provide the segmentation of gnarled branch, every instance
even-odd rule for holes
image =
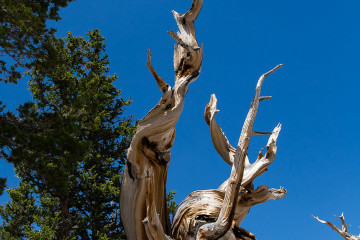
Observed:
[[[256,115],[258,106],[261,99],[260,94],[261,87],[265,78],[281,66],[281,64],[269,72],[261,76],[258,82],[254,98],[251,104],[236,150],[230,144],[222,130],[217,124],[215,120],[215,115],[219,112],[217,109],[217,99],[213,94],[205,109],[205,120],[210,127],[211,135],[215,148],[219,154],[232,168],[230,178],[221,186],[216,190],[197,191],[189,195],[179,206],[174,217],[173,222],[172,232],[174,239],[251,239],[255,239],[254,234],[245,234],[246,230],[240,231],[238,227],[248,213],[250,208],[255,205],[270,200],[276,200],[285,196],[287,191],[283,188],[277,189],[270,189],[265,186],[261,186],[253,191],[252,181],[258,176],[267,170],[267,166],[273,162],[277,153],[276,142],[277,138],[281,129],[280,123],[271,133],[268,142],[266,146],[267,150],[265,156],[260,153],[257,160],[251,165],[246,155],[251,136],[255,134],[252,128]]]
[[[224,202],[223,203],[218,217],[216,222],[203,225],[198,231],[197,235],[197,239],[201,240],[204,239],[217,239],[225,235],[229,230],[234,217],[234,213],[236,209],[236,203],[238,198],[238,194],[243,178],[245,164],[245,160],[251,137],[253,133],[253,126],[256,116],[260,100],[260,95],[262,84],[267,76],[282,66],[283,65],[278,65],[273,69],[262,75],[258,81],[255,92],[255,95],[251,103],[250,108],[244,123],[237,147],[231,172],[225,192]]]
[[[253,181],[254,179],[262,174],[267,171],[267,168],[275,159],[277,151],[276,142],[281,129],[281,124],[278,124],[274,129],[271,134],[269,138],[268,142],[266,146],[267,151],[265,155],[266,156],[263,156],[262,149],[260,151],[258,157],[254,163],[250,164],[246,167],[245,166],[244,175],[242,181],[241,186],[245,188],[249,186]],[[219,190],[224,190],[227,188],[229,180],[226,180],[219,188]]]
[[[329,226],[330,227],[342,236],[344,239],[349,240],[360,240],[360,235],[358,236],[353,235],[349,233],[348,234],[348,230],[347,226],[348,226],[345,221],[344,215],[343,212],[341,216],[338,216],[340,219],[342,223],[342,229],[341,229],[336,226],[331,222],[322,220],[317,217],[313,216],[313,218],[314,218],[318,221]]]
[[[179,239],[187,240],[194,239],[215,239],[230,240],[241,239],[256,240],[255,236],[239,226],[248,213],[250,208],[255,205],[270,200],[276,200],[285,196],[286,192],[285,188],[275,189],[270,189],[266,186],[260,186],[255,190],[252,183],[255,178],[266,171],[269,164],[273,163],[277,151],[276,142],[282,125],[277,126],[272,132],[266,133],[254,132],[253,126],[260,101],[272,97],[261,97],[260,92],[264,79],[282,65],[278,66],[261,76],[257,84],[255,95],[246,118],[236,149],[232,147],[214,117],[218,111],[216,105],[217,99],[213,94],[210,101],[205,110],[205,119],[210,127],[211,135],[215,148],[220,155],[232,168],[230,178],[216,190],[197,191],[189,195],[179,206],[175,214],[171,231],[170,224],[166,203],[166,183],[168,164],[170,160],[170,150],[174,142],[175,134],[175,126],[183,109],[185,97],[191,83],[197,79],[200,73],[203,56],[202,49],[197,42],[194,23],[202,7],[202,0],[193,0],[191,9],[185,15],[172,11],[180,32],[168,32],[175,41],[174,56],[175,84],[172,88],[156,72],[151,63],[151,54],[149,49],[147,59],[147,66],[163,94],[159,102],[144,118],[139,121],[136,132],[128,150],[127,161],[122,180],[122,192],[120,201],[121,215],[128,240],[135,240],[158,239],[162,240]],[[251,165],[247,155],[247,151],[251,137],[260,134],[266,134],[270,135],[265,156],[260,152],[256,161]]]
[[[202,0],[194,0],[191,9],[185,14],[179,14],[174,11],[174,16],[180,31],[177,35],[179,44],[175,45],[174,55],[175,83],[172,88],[157,74],[151,64],[151,54],[148,50],[147,66],[154,77],[163,95],[158,103],[144,118],[139,121],[135,134],[128,150],[127,161],[122,180],[122,192],[120,200],[121,216],[128,240],[142,240],[154,238],[151,233],[151,226],[157,226],[160,221],[163,233],[161,236],[170,236],[170,224],[166,202],[166,184],[168,164],[170,160],[170,150],[174,142],[175,134],[175,126],[181,114],[184,104],[184,100],[190,84],[197,79],[200,73],[202,60],[202,47],[199,47],[196,39],[195,32],[194,22],[201,9],[202,4]],[[153,174],[153,183],[149,185],[146,180],[147,172],[151,170]],[[149,206],[151,203],[150,212],[146,210]],[[153,194],[147,195],[150,190]],[[152,216],[148,216],[149,212]]]
[[[206,105],[204,115],[206,123],[210,126],[210,129],[212,141],[216,150],[226,163],[228,163],[231,167],[233,164],[234,158],[236,151],[236,150],[229,142],[227,138],[221,128],[217,123],[215,119],[215,115],[220,111],[217,108],[217,99],[214,93],[213,95],[212,93],[209,103]],[[246,161],[246,165],[248,165],[248,161]]]

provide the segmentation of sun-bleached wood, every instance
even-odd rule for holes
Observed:
[[[255,190],[253,189],[252,182],[255,178],[265,172],[270,163],[274,161],[277,149],[276,142],[282,125],[277,125],[271,133],[266,147],[267,151],[265,155],[259,154],[258,159],[252,164],[250,164],[247,153],[251,137],[255,134],[253,130],[253,126],[261,98],[260,95],[262,84],[267,76],[283,65],[279,65],[261,76],[256,87],[255,95],[252,102],[242,130],[236,150],[230,144],[225,135],[215,120],[215,116],[217,112],[217,98],[212,94],[209,104],[205,107],[205,120],[210,127],[211,135],[215,148],[219,154],[232,167],[230,178],[216,190],[197,191],[192,194],[179,205],[173,220],[172,234],[175,239],[236,239],[243,236],[237,230],[237,228],[249,212],[251,206],[271,200],[276,200],[285,196],[286,192],[285,188],[275,189],[269,189],[265,186],[261,186]]]
[[[341,219],[342,225],[342,229],[341,229],[336,226],[331,222],[322,220],[317,217],[313,216],[316,220],[320,222],[329,226],[330,227],[342,236],[344,239],[349,240],[360,240],[360,235],[358,236],[353,235],[349,233],[348,234],[348,230],[347,226],[349,226],[345,221],[344,215],[343,212],[341,216],[336,216]]]
[[[166,202],[166,184],[168,165],[170,158],[170,150],[173,144],[175,136],[175,126],[181,114],[184,104],[184,100],[190,84],[197,79],[200,73],[202,60],[202,47],[199,47],[196,39],[194,22],[201,9],[202,4],[202,0],[194,0],[191,9],[185,14],[179,14],[173,10],[174,16],[180,31],[176,36],[171,31],[170,35],[178,42],[175,46],[174,55],[175,82],[173,87],[170,87],[156,72],[152,66],[150,49],[148,53],[147,66],[154,77],[163,95],[157,105],[142,119],[138,123],[136,133],[133,138],[127,153],[127,162],[124,171],[122,182],[120,203],[121,215],[127,237],[131,240],[138,239],[148,239],[144,225],[142,221],[147,217],[147,202],[154,204],[163,230],[165,234],[170,234],[170,224]],[[149,174],[153,175],[152,183],[149,185],[145,179]],[[149,200],[146,194],[149,191],[153,192]],[[151,185],[151,189],[147,188]]]
[[[155,187],[153,186],[154,182],[154,176],[151,169],[147,173],[147,175],[145,179],[147,192],[146,190],[146,213],[147,217],[142,221],[144,225],[146,233],[147,236],[149,240],[167,240],[172,239],[166,235],[160,220],[159,216],[156,211],[156,206],[154,200],[153,192],[151,190]]]
[[[270,132],[259,132],[252,129],[260,102],[271,97],[267,96],[260,96],[261,87],[266,77],[282,66],[278,66],[261,76],[257,84],[254,97],[240,135],[239,141],[236,149],[231,145],[220,127],[214,119],[217,112],[217,99],[213,93],[204,113],[206,123],[209,125],[212,140],[216,150],[224,161],[232,167],[230,177],[217,189],[192,192],[178,207],[174,216],[172,227],[170,224],[166,202],[166,186],[167,172],[170,159],[170,150],[175,140],[175,126],[183,110],[185,97],[189,89],[189,85],[199,77],[203,56],[202,48],[197,42],[194,23],[202,7],[203,0],[193,0],[191,8],[186,14],[173,13],[179,29],[177,33],[170,31],[170,35],[176,42],[174,49],[174,59],[175,81],[173,88],[161,78],[152,65],[150,49],[147,55],[147,67],[155,79],[159,88],[163,95],[157,105],[142,119],[138,123],[136,131],[127,153],[127,161],[122,179],[120,203],[122,220],[128,240],[211,239],[233,240],[237,239],[250,240],[256,240],[255,235],[239,226],[253,206],[271,200],[276,200],[284,197],[287,191],[283,188],[270,190],[267,186],[260,186],[254,189],[253,180],[266,171],[269,165],[274,161],[277,150],[276,142],[281,128],[280,123]],[[265,156],[261,149],[258,157],[252,164],[246,154],[252,135],[269,135]]]

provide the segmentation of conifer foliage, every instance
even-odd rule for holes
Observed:
[[[36,62],[37,58],[47,53],[47,46],[49,43],[50,37],[57,31],[53,28],[46,27],[47,20],[60,20],[59,11],[61,7],[66,7],[71,0],[0,0],[0,81],[11,82],[15,82],[23,76],[23,71],[32,67]]]
[[[10,201],[0,207],[0,216],[3,220],[0,230],[0,239],[124,239],[120,221],[119,202],[121,173],[129,143],[134,131],[130,116],[124,115],[125,107],[132,102],[119,97],[120,92],[113,83],[118,76],[109,74],[109,61],[105,51],[104,38],[97,29],[88,33],[86,39],[69,34],[65,39],[52,38],[49,42],[49,54],[39,58],[29,74],[31,78],[29,85],[34,100],[19,106],[17,115],[10,113],[1,115],[0,123],[2,128],[0,139],[1,155],[9,162],[13,164],[20,181],[19,187],[9,190]]]

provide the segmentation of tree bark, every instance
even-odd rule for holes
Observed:
[[[60,228],[58,231],[58,239],[65,239],[69,236],[70,228],[70,224],[69,203],[69,199],[67,194],[60,197],[60,203],[61,219]]]

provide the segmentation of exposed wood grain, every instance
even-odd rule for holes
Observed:
[[[217,221],[205,224],[199,228],[196,239],[202,240],[203,239],[218,239],[225,235],[231,228],[234,217],[234,212],[236,211],[239,191],[243,181],[244,171],[246,162],[247,152],[250,142],[251,136],[254,134],[253,127],[260,101],[260,94],[262,85],[266,77],[282,66],[281,64],[280,64],[260,77],[257,84],[254,97],[251,103],[249,111],[245,120],[236,150],[229,179],[228,179],[226,187],[224,187],[225,195]],[[268,151],[268,158],[273,154],[274,149],[276,153],[276,141],[280,128],[280,124],[270,136],[268,146],[271,151]],[[250,183],[257,176],[255,175],[250,175],[249,177]],[[286,191],[281,189],[281,192],[286,193]],[[245,183],[243,187],[246,187]]]
[[[184,104],[184,100],[190,84],[197,79],[200,73],[202,60],[202,47],[199,47],[196,40],[194,22],[202,6],[202,0],[194,0],[192,7],[186,14],[173,13],[180,30],[177,35],[178,39],[187,46],[184,47],[176,43],[174,53],[175,83],[172,88],[157,74],[151,64],[151,54],[148,50],[147,66],[154,77],[163,95],[157,105],[142,119],[138,122],[137,129],[127,153],[127,162],[122,179],[121,195],[120,200],[121,216],[128,240],[143,240],[148,238],[143,221],[145,218],[150,219],[156,219],[147,216],[147,201],[155,205],[154,210],[159,214],[159,218],[164,234],[170,235],[170,224],[166,202],[166,184],[168,165],[170,158],[170,150],[174,142],[175,134],[175,126],[181,114]],[[150,190],[145,180],[151,168],[153,178]],[[146,194],[147,190],[152,192],[150,201]]]
[[[147,57],[147,67],[155,79],[159,88],[163,94],[157,105],[142,119],[138,123],[136,131],[127,153],[127,161],[122,180],[120,204],[121,216],[128,240],[168,240],[173,239],[180,240],[210,239],[233,240],[239,239],[246,240],[256,240],[255,235],[239,226],[247,215],[251,207],[269,200],[278,200],[286,195],[286,189],[269,189],[266,185],[254,189],[253,180],[266,171],[269,165],[274,161],[277,150],[276,142],[282,125],[276,126],[272,132],[257,132],[253,130],[253,126],[260,101],[272,98],[268,96],[260,96],[262,84],[267,76],[282,66],[278,66],[261,76],[256,86],[255,95],[244,123],[237,147],[231,145],[220,127],[215,120],[215,115],[219,112],[217,108],[217,100],[214,93],[205,109],[205,121],[209,125],[212,140],[216,150],[224,161],[231,166],[230,178],[217,189],[198,191],[193,192],[180,204],[175,213],[171,228],[166,203],[166,185],[168,165],[171,158],[170,151],[175,139],[175,126],[183,110],[185,97],[189,89],[189,85],[199,77],[203,56],[202,48],[197,42],[194,23],[202,7],[203,0],[193,0],[191,9],[186,14],[173,13],[179,29],[177,33],[170,31],[170,35],[176,42],[174,49],[174,59],[175,81],[173,88],[162,79],[151,65],[151,53],[149,49]],[[266,148],[265,156],[260,149],[257,159],[251,164],[247,153],[252,135],[270,135]]]

